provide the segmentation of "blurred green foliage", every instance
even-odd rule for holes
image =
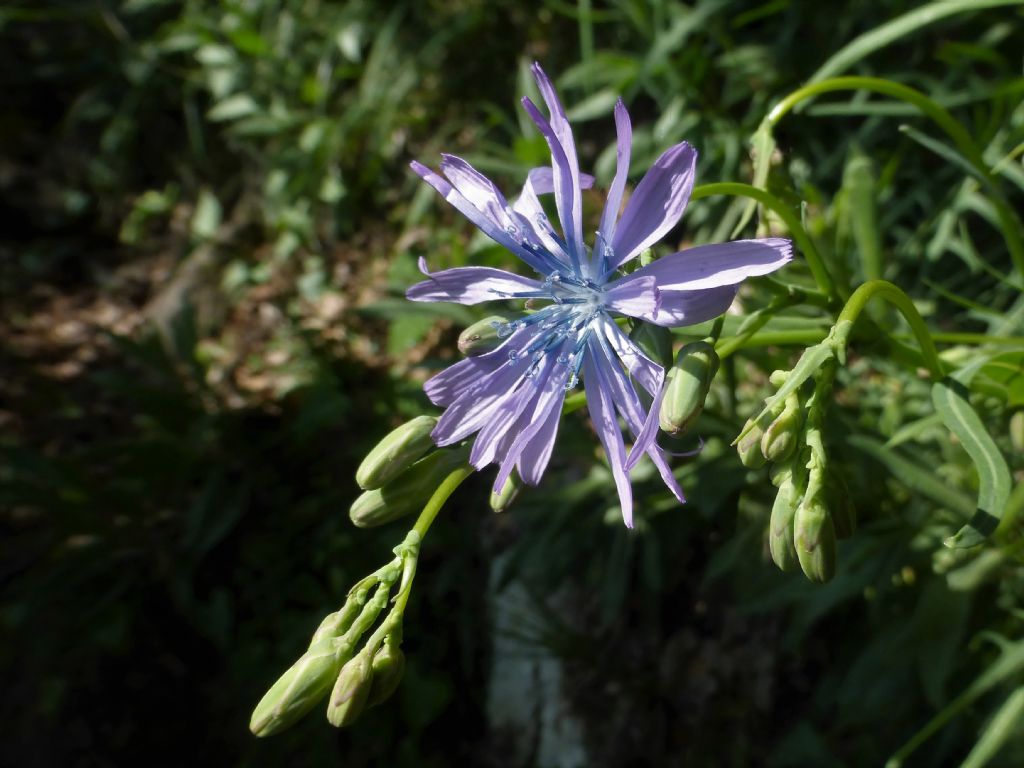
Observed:
[[[896,0],[612,2],[229,0],[56,0],[0,4],[0,85],[4,94],[0,196],[8,214],[0,242],[0,470],[3,696],[0,762],[6,765],[455,765],[539,765],[536,751],[512,758],[538,732],[497,727],[487,716],[492,606],[485,585],[517,584],[534,598],[528,621],[501,629],[530,652],[564,660],[563,697],[590,754],[603,765],[880,766],[938,714],[942,725],[908,760],[918,766],[967,764],[1020,765],[1024,758],[1018,713],[1024,676],[1024,424],[1024,299],[993,200],[1021,211],[1024,194],[1020,5],[939,1],[936,21],[883,27],[918,4]],[[681,509],[637,470],[638,532],[621,529],[611,479],[580,416],[567,417],[549,476],[500,518],[488,510],[489,476],[463,487],[425,543],[406,626],[407,675],[395,699],[340,735],[316,717],[272,741],[254,741],[245,727],[251,708],[353,581],[384,561],[400,532],[353,530],[347,518],[357,464],[370,446],[404,418],[427,411],[420,382],[454,356],[458,330],[492,310],[409,304],[400,297],[422,253],[436,266],[509,262],[406,172],[409,159],[431,163],[439,150],[461,153],[511,189],[546,158],[544,144],[516,109],[533,58],[554,74],[577,127],[583,165],[607,184],[615,161],[610,106],[622,94],[635,122],[634,171],[684,137],[700,150],[700,181],[750,181],[760,167],[770,190],[794,209],[842,285],[882,276],[907,289],[953,363],[982,359],[974,404],[1015,474],[1009,509],[991,545],[958,552],[941,546],[973,511],[977,477],[970,460],[937,419],[913,355],[863,326],[825,426],[832,464],[842,467],[862,526],[842,547],[838,577],[824,587],[773,570],[763,535],[774,492],[763,473],[745,471],[727,445],[768,392],[767,376],[824,336],[828,325],[803,308],[772,319],[759,342],[726,359],[695,431],[707,442],[698,459],[679,463],[689,504]],[[756,131],[773,104],[830,63],[913,87],[953,113],[979,148],[993,178],[979,178],[953,144],[906,103],[852,92],[817,98],[777,124],[769,163],[750,154]],[[719,196],[694,201],[674,242],[724,241],[744,219],[747,202]],[[768,303],[763,283],[742,295],[748,312]],[[887,32],[832,60],[847,43],[880,27]],[[871,324],[899,328],[888,308],[871,309]],[[763,211],[742,233],[779,226]],[[806,270],[797,264],[781,277],[806,286]]]

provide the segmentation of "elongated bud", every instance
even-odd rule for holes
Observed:
[[[647,356],[665,368],[670,367],[672,362],[672,334],[667,328],[644,322],[637,322],[630,334],[630,339],[637,343]]]
[[[308,649],[312,649],[322,644],[325,640],[340,637],[351,625],[361,607],[360,603],[354,599],[349,599],[341,610],[332,613],[325,617],[314,633]]]
[[[797,554],[801,568],[808,579],[821,583],[829,581],[834,576],[836,557],[836,536],[831,516],[816,493],[814,496],[805,496],[796,509],[794,521],[794,538]]]
[[[458,341],[458,347],[461,353],[470,357],[478,356],[494,350],[502,343],[503,339],[499,337],[498,330],[507,325],[508,320],[499,316],[489,316],[465,328],[459,336]]]
[[[309,650],[277,680],[255,708],[250,721],[250,731],[258,737],[269,736],[293,725],[321,701],[330,689],[350,651],[340,640],[329,638]]]
[[[494,512],[499,513],[506,511],[512,505],[522,489],[523,484],[519,477],[517,472],[513,469],[500,492],[494,492],[493,489],[490,495],[490,506]]]
[[[705,341],[698,341],[685,345],[679,352],[674,366],[670,369],[659,414],[659,423],[662,430],[670,434],[677,434],[683,431],[698,417],[701,412],[712,381],[718,369],[719,359],[712,344]]]
[[[782,461],[788,458],[796,448],[799,439],[803,418],[798,396],[793,394],[786,398],[785,406],[782,411],[768,426],[764,431],[760,444],[761,452],[768,461]]]
[[[437,418],[425,415],[417,417],[395,429],[381,440],[369,453],[357,469],[356,476],[357,484],[364,489],[377,489],[406,470],[429,449],[434,445],[430,435],[437,423]]]
[[[856,511],[849,488],[841,475],[835,472],[829,472],[826,481],[826,496],[828,500],[828,506],[833,522],[836,535],[838,539],[847,539],[855,533],[857,526],[857,516]]]
[[[361,714],[365,708],[372,684],[373,673],[371,656],[363,651],[348,661],[340,671],[330,697],[327,712],[327,720],[336,727],[342,728],[352,724]]]
[[[1024,410],[1018,410],[1010,417],[1010,426],[1009,431],[1011,445],[1017,453],[1024,453]]]
[[[794,520],[799,499],[800,490],[795,486],[793,472],[786,470],[778,479],[778,491],[772,508],[769,525],[769,548],[773,562],[783,571],[794,571],[800,564],[794,540]]]
[[[740,433],[747,432],[739,441],[736,446],[741,463],[748,469],[759,469],[767,463],[760,446],[764,430],[752,419],[748,419]]]
[[[405,667],[405,656],[396,642],[385,642],[384,646],[374,655],[372,663],[372,683],[366,706],[371,707],[379,705],[391,697],[399,685],[403,676]]]
[[[366,491],[355,500],[350,509],[350,518],[357,527],[366,528],[378,526],[391,522],[421,509],[443,478],[459,464],[465,461],[467,451],[463,449],[433,451],[382,487]]]

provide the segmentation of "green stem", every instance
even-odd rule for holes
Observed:
[[[747,344],[750,340],[771,318],[775,314],[785,308],[801,303],[805,297],[805,292],[797,290],[790,290],[783,294],[776,296],[767,307],[758,310],[746,317],[738,329],[736,335],[716,344],[716,352],[721,359],[725,359]],[[718,333],[713,337],[718,341]],[[724,321],[724,316],[720,316],[720,320]]]
[[[912,105],[929,118],[947,134],[959,151],[993,193],[992,203],[996,210],[1000,228],[1016,269],[1024,276],[1024,240],[1021,235],[1022,224],[1018,216],[999,191],[998,181],[984,160],[982,153],[967,130],[943,107],[919,91],[904,85],[880,78],[851,76],[833,78],[806,85],[792,92],[780,101],[769,113],[766,119],[772,128],[789,112],[801,102],[824,93],[852,90],[864,90],[878,93],[896,98]]]
[[[853,294],[847,302],[837,319],[836,326],[838,330],[837,339],[844,350],[851,329],[869,300],[875,296],[882,298],[897,308],[905,318],[918,342],[926,365],[933,379],[941,379],[944,374],[943,367],[930,332],[920,314],[907,294],[894,284],[883,280],[872,280],[861,285]]]
[[[721,347],[716,347],[716,352],[723,360],[733,355],[740,349],[757,348],[769,346],[807,346],[819,343],[827,337],[827,332],[823,330],[769,330],[756,333],[751,336],[744,335],[735,337],[731,337],[723,342]]]
[[[583,407],[586,402],[586,396],[584,391],[577,391],[565,397],[562,410],[563,415],[567,415]]]
[[[755,200],[776,213],[785,224],[803,253],[818,288],[821,292],[832,298],[837,296],[837,288],[819,252],[795,212],[773,195],[763,190],[748,184],[733,182],[722,182],[696,186],[691,195],[691,200],[720,194],[745,197]]]
[[[721,335],[724,326],[725,316],[724,314],[716,318],[709,334],[709,337],[712,343],[716,343]]]
[[[472,466],[461,466],[449,474],[438,486],[422,510],[410,534],[414,534],[419,537],[417,544],[426,534],[446,502],[463,481],[475,471]],[[404,587],[395,598],[395,603],[382,623],[370,637],[364,647],[372,654],[382,641],[399,626],[411,592],[411,586],[415,573],[419,554],[415,553],[406,556],[412,558],[411,565],[407,565],[408,572],[403,574]]]
[[[1011,346],[1020,345],[1024,346],[1024,337],[1018,336],[990,336],[985,334],[957,332],[932,332],[932,339],[940,343],[957,344]],[[896,339],[906,338],[896,335]]]
[[[422,539],[428,531],[437,515],[448,499],[465,479],[475,471],[472,466],[460,466],[449,474],[438,486],[422,510],[412,530]]]

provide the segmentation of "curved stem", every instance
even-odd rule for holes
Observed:
[[[824,93],[851,90],[864,90],[878,93],[896,98],[912,105],[929,118],[950,137],[954,144],[992,193],[992,202],[999,220],[999,226],[1014,264],[1020,273],[1024,275],[1024,240],[1021,235],[1021,220],[999,192],[997,180],[984,160],[982,153],[964,126],[952,116],[950,112],[921,92],[907,86],[880,78],[852,76],[832,78],[806,85],[790,93],[772,108],[766,119],[770,127],[774,127],[784,116],[802,102]]]
[[[944,108],[921,92],[904,85],[880,78],[857,76],[845,76],[832,78],[804,86],[790,93],[771,109],[767,117],[772,128],[790,111],[801,102],[825,93],[848,90],[867,90],[894,97],[913,105],[921,112],[933,120],[951,139],[964,156],[981,171],[987,174],[988,170],[968,131]]]
[[[716,343],[720,338],[724,325],[725,315],[724,314],[716,318],[709,334],[709,337],[712,343]]]
[[[933,379],[940,379],[945,374],[931,335],[923,319],[907,294],[894,284],[883,280],[872,280],[861,285],[850,297],[837,319],[836,326],[838,330],[837,339],[845,349],[846,342],[853,325],[870,299],[877,295],[896,307],[905,318],[918,342],[925,362]]]
[[[438,486],[418,517],[412,530],[422,539],[426,534],[437,515],[448,499],[465,479],[475,471],[472,466],[460,466],[449,474]]]
[[[826,267],[824,262],[817,249],[796,214],[776,197],[763,190],[748,184],[733,182],[722,182],[695,186],[692,192],[691,200],[719,194],[746,197],[757,201],[777,214],[788,228],[797,244],[803,252],[818,289],[830,297],[835,297],[837,293],[836,286]]]
[[[475,471],[472,466],[461,466],[454,470],[439,484],[419,515],[413,528],[410,532],[410,537],[415,534],[417,546],[425,535],[448,499],[465,479]],[[393,606],[384,620],[363,647],[373,652],[389,633],[399,626],[411,592],[411,584],[416,572],[417,554],[413,553],[410,557],[412,561],[405,564],[406,572],[402,574],[403,587],[397,595]]]

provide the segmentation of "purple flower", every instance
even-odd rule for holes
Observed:
[[[478,469],[498,462],[495,490],[501,489],[514,468],[528,485],[538,483],[550,459],[566,391],[575,387],[582,371],[588,409],[612,470],[626,525],[632,527],[632,495],[629,472],[644,455],[649,455],[668,487],[681,502],[685,501],[663,451],[655,442],[665,370],[646,356],[612,320],[618,314],[668,327],[700,323],[726,312],[744,277],[763,275],[780,268],[792,258],[790,241],[772,238],[699,246],[660,259],[625,276],[618,270],[667,233],[681,218],[693,188],[697,152],[685,142],[666,150],[644,176],[619,215],[629,169],[632,125],[621,99],[614,110],[618,141],[617,166],[592,249],[583,240],[582,190],[591,186],[594,178],[580,172],[571,128],[551,81],[536,63],[532,69],[549,112],[549,119],[526,97],[522,103],[549,145],[553,166],[531,170],[520,197],[511,205],[493,183],[458,156],[442,155],[441,176],[416,161],[411,168],[489,237],[515,254],[540,276],[536,280],[493,268],[465,267],[430,273],[421,257],[420,269],[429,279],[410,287],[406,296],[413,301],[447,301],[465,304],[516,299],[550,304],[497,328],[504,342],[490,353],[462,360],[431,378],[424,387],[433,404],[446,408],[431,436],[439,446],[454,444],[476,434],[469,461]],[[543,209],[537,195],[554,193],[561,233],[555,229]],[[617,417],[621,416],[633,436],[633,445],[628,455]],[[634,381],[654,400],[646,409]]]

